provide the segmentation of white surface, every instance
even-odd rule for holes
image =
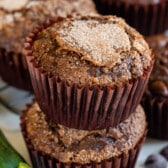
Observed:
[[[31,164],[26,147],[24,143],[24,141],[20,131],[20,116],[17,114],[11,112],[11,109],[14,109],[16,111],[20,111],[25,109],[26,107],[26,103],[30,103],[33,97],[30,93],[21,91],[20,90],[9,87],[0,80],[0,99],[9,104],[11,108],[10,109],[10,110],[1,103],[0,104],[0,127],[9,141],[13,146],[25,159],[29,164]],[[151,139],[147,139],[142,148],[136,164],[135,168],[143,168],[143,164],[148,155],[152,154],[153,153],[158,153],[164,146],[168,145],[168,141],[162,141]]]

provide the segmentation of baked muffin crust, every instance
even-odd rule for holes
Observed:
[[[147,69],[151,64],[152,56],[148,45],[140,34],[130,27],[120,18],[113,16],[90,16],[86,17],[80,17],[75,19],[71,18],[68,18],[58,22],[39,32],[33,44],[32,49],[37,64],[52,75],[57,75],[62,80],[67,80],[65,81],[81,84],[113,85],[115,84],[120,85],[125,82],[143,75],[145,69]]]
[[[142,107],[138,106],[135,113],[131,114],[129,118],[121,123],[117,127],[107,129],[90,131],[81,130],[73,129],[68,128],[61,125],[52,125],[46,121],[46,118],[42,111],[38,107],[37,103],[34,103],[28,110],[24,115],[23,122],[25,123],[26,127],[27,134],[31,142],[36,150],[42,151],[47,154],[57,159],[61,162],[67,163],[72,162],[83,164],[88,163],[92,161],[100,162],[102,160],[108,159],[114,156],[118,156],[123,153],[127,153],[131,149],[135,147],[135,146],[143,135],[146,129],[146,124],[145,117]]]

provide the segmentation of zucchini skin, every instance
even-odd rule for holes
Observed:
[[[11,145],[6,138],[1,130],[0,131],[0,168],[19,168],[19,164],[22,163],[24,163],[30,168],[26,163],[22,156],[11,146]]]

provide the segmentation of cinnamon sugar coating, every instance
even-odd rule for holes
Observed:
[[[61,162],[67,163],[72,162],[83,164],[89,163],[92,161],[100,162],[103,160],[118,156],[125,153],[126,154],[131,149],[133,149],[140,139],[144,134],[146,127],[145,115],[141,106],[138,106],[135,113],[131,114],[129,118],[113,128],[106,129],[100,130],[89,131],[73,129],[68,128],[61,125],[52,125],[46,121],[46,118],[43,112],[38,107],[37,103],[31,105],[24,115],[22,119],[26,126],[27,135],[36,150],[41,151],[57,159]]]
[[[66,80],[66,81],[80,84],[99,85],[120,85],[132,79],[137,78],[143,75],[145,69],[151,66],[151,61],[152,59],[151,52],[146,42],[141,35],[125,23],[125,21],[120,18],[113,16],[90,16],[86,17],[80,17],[75,19],[71,18],[68,18],[58,22],[39,32],[33,44],[32,49],[37,64],[52,75],[57,75],[62,80]]]

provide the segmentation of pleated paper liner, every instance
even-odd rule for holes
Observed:
[[[125,0],[124,2],[120,0],[119,1],[111,0],[94,0],[96,4],[97,8],[98,11],[103,14],[111,14],[119,16],[124,18],[128,24],[135,28],[142,34],[147,36],[149,35],[162,33],[168,29],[168,1],[159,1],[158,3],[148,4],[136,4],[136,2],[132,4],[128,2]]]
[[[165,99],[153,98],[146,96],[144,96],[142,100],[142,104],[147,117],[148,127],[149,131],[148,132],[148,136],[150,136],[150,137],[164,140],[168,140],[168,100],[166,97]]]
[[[52,24],[53,21],[43,27],[35,29],[35,31],[29,35],[27,39],[27,43],[25,43],[25,47],[27,52],[27,60],[31,78],[34,91],[37,101],[40,107],[50,121],[56,123],[72,128],[87,130],[102,129],[115,126],[116,125],[127,118],[128,118],[131,113],[134,112],[141,99],[143,93],[151,71],[153,64],[146,70],[144,70],[144,74],[140,77],[132,80],[126,83],[122,86],[116,86],[112,87],[108,86],[92,86],[73,84],[69,84],[68,82],[61,80],[56,76],[52,76],[46,72],[42,70],[42,68],[38,66],[34,60],[31,49],[31,45],[37,34],[39,32],[44,28]],[[58,18],[60,19],[53,22],[56,22],[62,19]]]
[[[29,91],[32,91],[33,87],[32,89],[31,81],[30,77],[26,60],[25,56],[24,56],[21,54],[13,52],[9,52],[4,49],[5,48],[0,48],[0,75],[4,81],[8,83],[8,84],[13,86],[17,88]]]
[[[136,145],[133,149],[129,150],[128,151],[126,154],[123,154],[119,156],[110,158],[111,159],[101,161],[100,163],[94,162],[89,163],[87,164],[71,163],[63,163],[56,159],[44,153],[45,152],[37,151],[33,146],[33,145],[28,137],[28,135],[26,131],[26,126],[24,120],[24,115],[22,115],[21,120],[21,126],[22,134],[24,138],[27,148],[29,152],[29,156],[30,156],[32,162],[33,168],[133,168],[136,162],[137,156],[138,158],[139,151],[141,148],[141,146],[145,140],[147,131],[145,131],[143,136]]]
[[[35,150],[31,144],[27,144],[28,149],[30,157],[32,162],[33,168],[133,168],[135,164],[139,151],[142,142],[139,142],[135,148],[131,150],[129,150],[127,154],[124,154],[118,157],[115,157],[108,160],[104,160],[101,162],[100,163],[92,162],[89,164],[82,165],[73,163],[67,164],[59,162],[57,159],[51,157],[46,155],[41,152]]]

